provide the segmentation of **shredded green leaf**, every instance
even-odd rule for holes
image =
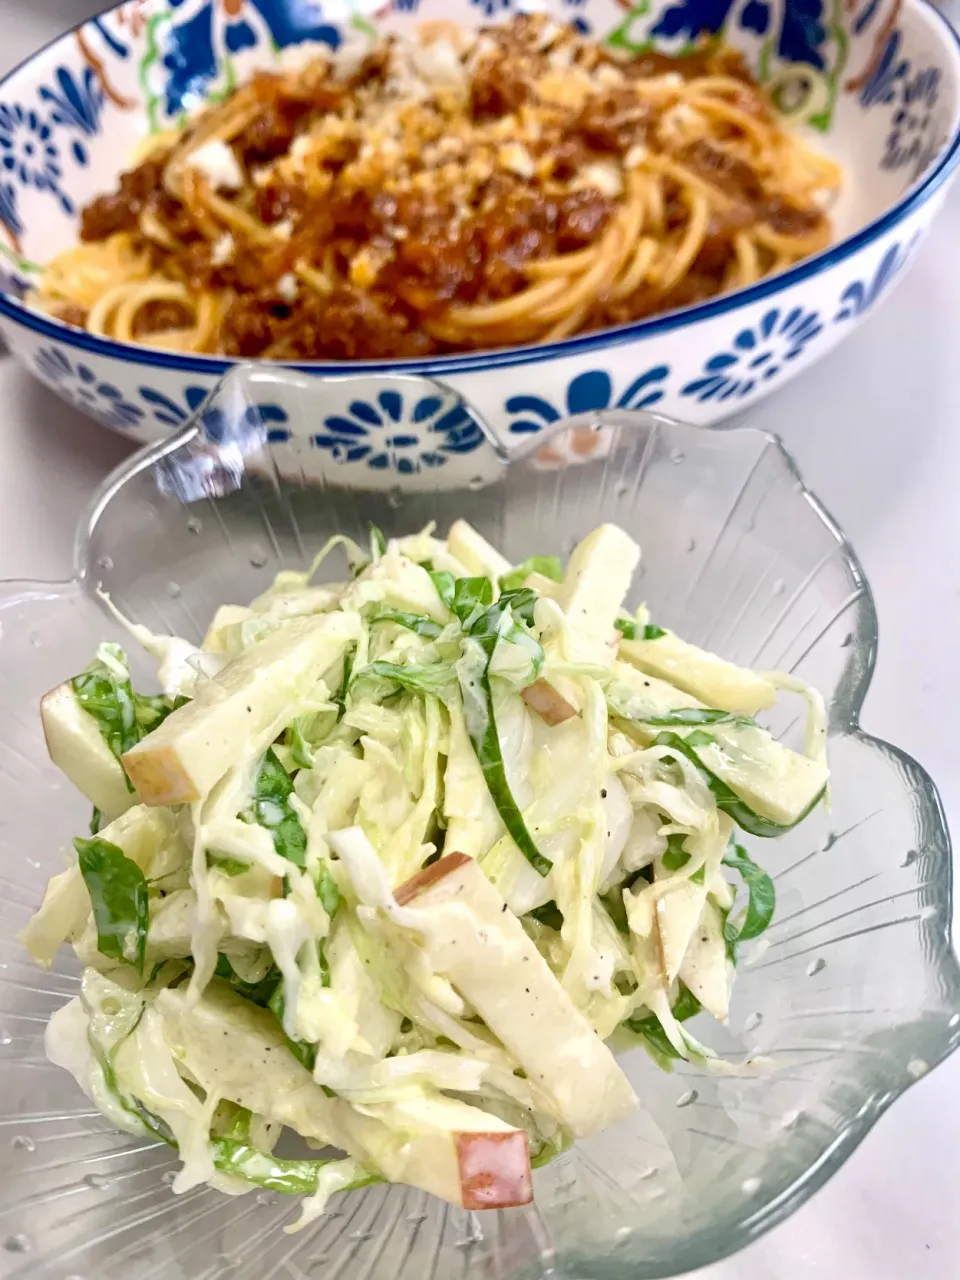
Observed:
[[[386,554],[387,548],[387,541],[383,533],[377,525],[371,522],[369,528],[372,554],[375,560]]]
[[[239,994],[259,1007],[266,1008],[280,981],[280,970],[274,967],[270,970],[263,979],[255,983],[245,982],[236,972],[227,956],[219,953],[215,971],[216,975],[227,981]]]
[[[531,1169],[537,1169],[543,1167],[562,1154],[572,1146],[572,1138],[566,1134],[560,1134],[554,1140],[544,1143],[536,1154],[530,1158]]]
[[[633,619],[625,618],[620,618],[615,621],[615,628],[620,631],[624,638],[630,640],[638,639],[653,640],[660,638],[667,634],[663,628],[652,624],[639,625]]]
[[[403,627],[427,639],[433,639],[440,635],[442,629],[441,625],[424,615],[392,610],[382,610],[369,618],[371,624],[387,622],[391,622]]]
[[[454,597],[456,579],[454,575],[448,571],[442,570],[435,570],[431,568],[428,571],[442,603],[452,610]]]
[[[528,915],[542,924],[559,932],[563,925],[564,919],[555,901],[551,899],[550,901],[530,911]]]
[[[354,663],[356,655],[356,647],[351,647],[345,652],[343,660],[343,669],[340,687],[334,694],[331,700],[338,706],[336,721],[338,724],[345,713],[347,696],[352,680]]]
[[[292,761],[300,768],[311,769],[314,764],[314,757],[312,748],[304,733],[303,723],[304,717],[297,717],[285,731],[285,744],[290,749]]]
[[[468,632],[479,616],[493,601],[493,586],[489,578],[477,576],[456,579],[451,607],[464,629]]]
[[[717,709],[692,707],[694,708],[681,708],[637,719],[641,723],[656,727],[681,727],[695,725],[729,723],[753,725],[755,721],[751,718]]]
[[[215,867],[232,878],[246,873],[251,869],[251,864],[235,858],[208,853],[207,858],[208,866]]]
[[[662,856],[662,864],[666,870],[675,871],[682,869],[690,860],[690,855],[683,847],[686,835],[675,833],[667,837],[667,849]]]
[[[164,697],[137,694],[133,691],[129,675],[129,664],[124,650],[115,644],[100,646],[110,660],[109,664],[98,658],[69,682],[81,706],[97,723],[101,736],[115,758],[122,763],[121,757],[164,720],[174,708]],[[131,783],[127,780],[128,789],[134,791]]]
[[[494,634],[466,640],[462,657],[456,668],[462,695],[466,728],[490,795],[507,830],[519,849],[541,876],[550,874],[553,863],[540,853],[528,829],[508,783],[496,722],[494,704],[489,675],[490,662],[498,637]]]
[[[524,582],[530,574],[535,572],[555,582],[563,582],[563,568],[560,560],[554,556],[539,556],[535,555],[528,558],[516,566],[508,573],[500,577],[499,584],[501,591],[509,591],[522,587]]]
[[[284,1038],[290,1051],[305,1068],[312,1073],[316,1062],[317,1046],[309,1043],[291,1038],[284,1030]],[[285,1000],[283,983],[279,981],[269,999],[267,1006],[274,1015],[282,1030],[285,1010]],[[329,971],[327,968],[327,980],[323,985],[329,985]],[[321,968],[327,963],[324,955]]]
[[[732,841],[723,859],[723,865],[736,870],[742,878],[748,892],[748,903],[746,911],[738,926],[728,916],[724,924],[724,937],[729,947],[760,936],[769,926],[774,916],[776,904],[776,892],[773,880],[749,856],[744,848]]]
[[[254,813],[257,822],[270,831],[277,853],[302,869],[305,865],[307,837],[299,817],[289,803],[294,784],[271,747],[265,754],[254,788]]]
[[[336,1161],[330,1160],[284,1159],[260,1151],[247,1143],[231,1138],[215,1138],[209,1143],[214,1164],[218,1170],[271,1190],[287,1194],[309,1195],[316,1193],[323,1169]],[[341,1189],[353,1190],[384,1180],[378,1174],[363,1173]]]
[[[75,838],[74,844],[79,860],[79,867],[90,896],[98,935],[98,950],[105,956],[135,964],[138,972],[143,973],[149,922],[148,885],[139,867],[116,845],[95,835],[90,838]],[[125,950],[127,939],[135,938],[135,961],[131,961]]]
[[[318,869],[316,885],[318,898],[332,921],[342,902],[342,896],[339,888],[332,874],[326,864],[321,862]]]
[[[736,795],[736,793],[704,764],[695,750],[696,746],[712,744],[716,741],[712,736],[702,731],[695,731],[684,738],[667,730],[657,735],[653,745],[669,747],[695,765],[712,794],[719,809],[728,814],[739,827],[750,834],[765,838],[774,838],[791,830],[805,819],[822,798],[824,791],[819,792],[792,824],[779,824],[759,814]]]
[[[667,1036],[658,1018],[653,1013],[640,1018],[631,1018],[626,1020],[624,1024],[628,1029],[642,1038],[644,1045],[651,1057],[664,1071],[671,1072],[673,1061],[682,1059],[682,1055],[678,1053]],[[702,1007],[698,999],[681,982],[679,995],[671,1010],[676,1021],[685,1021],[700,1012]]]
[[[355,674],[351,688],[352,695],[356,696],[359,689],[377,681],[381,681],[423,696],[434,696],[443,699],[449,695],[453,687],[455,677],[453,667],[448,663],[418,664],[399,664],[381,660],[368,664]],[[396,690],[388,688],[384,696]]]

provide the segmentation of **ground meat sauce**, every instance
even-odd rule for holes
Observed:
[[[94,242],[127,231],[162,275],[223,296],[223,318],[216,349],[232,356],[350,360],[424,356],[470,347],[443,323],[446,310],[506,300],[530,284],[529,264],[595,245],[610,225],[622,197],[615,173],[629,174],[629,158],[655,146],[664,110],[635,89],[636,81],[673,76],[678,84],[703,75],[728,75],[744,85],[732,103],[762,119],[770,116],[738,55],[708,45],[680,59],[650,52],[626,61],[532,15],[481,33],[465,62],[469,74],[459,108],[452,90],[438,89],[426,103],[411,90],[397,115],[389,105],[404,96],[404,79],[422,73],[396,58],[397,45],[385,40],[347,76],[319,62],[298,78],[260,73],[247,88],[245,124],[227,139],[246,182],[241,192],[227,193],[241,215],[275,231],[276,243],[245,237],[242,223],[218,226],[203,206],[176,199],[163,184],[170,152],[153,156],[121,176],[117,192],[99,197],[83,211],[81,237]],[[823,226],[823,214],[767,189],[758,171],[726,146],[699,138],[672,151],[678,162],[722,194],[691,270],[667,292],[644,280],[628,297],[596,299],[581,328],[617,324],[713,296],[724,287],[737,235],[760,219],[779,237],[802,237]],[[667,176],[660,181],[666,235],[681,236],[689,211],[681,184]],[[137,316],[138,335],[186,323],[180,304],[152,303]],[[720,125],[719,136],[737,137],[736,127]],[[613,165],[614,184],[600,180]]]
[[[134,331],[141,337],[153,333],[165,330],[188,327],[191,320],[189,310],[181,304],[174,301],[162,302],[151,302],[147,303],[138,310]]]
[[[166,154],[150,159],[136,168],[121,175],[118,192],[100,196],[81,212],[81,239],[85,241],[102,240],[119,231],[136,231],[140,214],[162,190],[162,177],[166,159]]]

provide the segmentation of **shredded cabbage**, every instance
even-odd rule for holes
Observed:
[[[296,1231],[319,1216],[333,1193],[383,1179],[405,1182],[464,1205],[461,1157],[473,1139],[496,1204],[529,1199],[529,1170],[628,1111],[637,1102],[613,1054],[642,1045],[661,1067],[683,1058],[715,1073],[755,1072],[765,1063],[724,1061],[686,1025],[698,1013],[726,1020],[739,943],[762,934],[776,908],[774,887],[737,831],[772,836],[801,820],[826,795],[826,715],[821,697],[791,674],[747,672],[687,644],[624,603],[639,551],[623,531],[607,525],[583,538],[565,567],[536,547],[515,565],[463,520],[441,539],[432,525],[407,537],[331,538],[305,572],[285,570],[251,605],[221,605],[200,647],[117,617],[157,664],[162,696],[134,692],[124,651],[107,644],[73,684],[85,728],[70,745],[91,743],[135,799],[122,765],[133,746],[165,783],[216,757],[220,774],[181,802],[134,804],[94,837],[113,850],[86,879],[75,863],[54,877],[23,939],[37,963],[48,967],[61,943],[71,943],[85,966],[80,993],[49,1020],[46,1050],[117,1127],[176,1146],[183,1164],[174,1191],[206,1183],[233,1194],[264,1186],[303,1197]],[[805,756],[783,747],[753,718],[781,688],[803,695],[809,708]],[[292,1161],[273,1154],[284,1126],[345,1156]],[[340,581],[314,581],[338,547],[348,554]],[[527,1034],[531,1010],[544,1016],[541,1036]]]

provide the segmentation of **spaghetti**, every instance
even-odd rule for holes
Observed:
[[[626,59],[539,14],[475,32],[448,24],[424,24],[415,39],[388,38],[360,53],[351,46],[283,74],[260,74],[177,131],[153,137],[139,165],[84,210],[80,244],[52,260],[30,302],[58,318],[110,338],[179,350],[278,359],[358,359],[418,356],[556,340],[580,331],[625,323],[741,287],[825,248],[831,235],[824,209],[840,184],[838,167],[785,130],[735,52],[713,43],[677,59],[654,53]]]

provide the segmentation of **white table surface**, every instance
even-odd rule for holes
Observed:
[[[926,765],[939,785],[951,823],[960,832],[960,733],[951,710],[960,707],[960,662],[957,658],[960,607],[960,347],[960,184],[914,265],[887,304],[824,362],[747,414],[744,420],[782,435],[808,482],[850,536],[873,588],[880,622],[879,660],[863,717],[864,728],[903,747]],[[830,1183],[794,1216],[736,1258],[696,1273],[697,1280],[952,1280],[960,1276],[960,1053],[901,1098]],[[129,450],[124,442],[78,414],[0,354],[0,577],[68,577],[74,527],[93,487]],[[0,68],[12,66],[35,48],[101,6],[89,0],[0,0]]]

